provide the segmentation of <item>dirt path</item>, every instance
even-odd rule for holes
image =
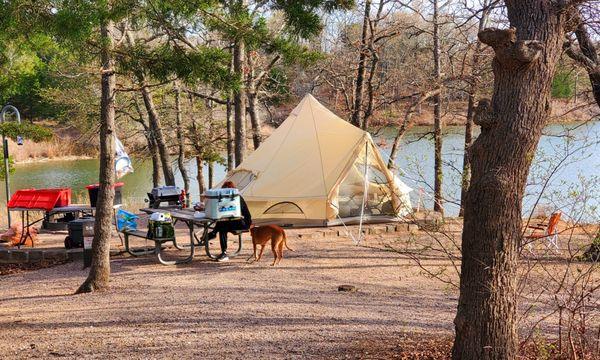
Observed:
[[[260,264],[245,264],[250,249],[224,265],[208,261],[199,255],[192,264],[170,267],[159,265],[154,258],[113,260],[112,289],[108,292],[74,296],[70,295],[87,275],[78,262],[51,268],[0,277],[0,358],[60,357],[73,358],[200,358],[343,358],[352,354],[353,349],[367,338],[388,338],[402,334],[451,335],[456,296],[437,281],[427,279],[411,261],[397,254],[353,246],[352,242],[343,238],[312,240],[295,238],[289,243],[297,252],[287,252],[280,267],[270,268],[270,249]],[[339,284],[357,285],[358,292],[348,293],[336,291]]]

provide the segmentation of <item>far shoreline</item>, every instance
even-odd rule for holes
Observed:
[[[50,157],[51,158],[44,157],[40,157],[30,158],[23,160],[19,161],[15,161],[14,165],[25,165],[38,163],[53,162],[65,161],[86,160],[97,159],[96,157],[83,155],[70,155],[66,156]]]

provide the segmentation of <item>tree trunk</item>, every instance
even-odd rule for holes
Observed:
[[[176,85],[175,90],[176,116],[177,139],[178,141],[178,164],[183,180],[184,184],[184,188],[186,196],[186,206],[189,206],[189,175],[185,166],[185,156],[184,133],[182,123],[182,114],[180,94],[180,89],[178,85]]]
[[[137,97],[134,97],[133,101],[136,109],[139,115],[139,120],[136,120],[143,126],[144,130],[144,135],[146,139],[148,148],[148,152],[150,153],[152,165],[152,173],[153,187],[158,187],[162,181],[162,176],[161,174],[162,168],[158,151],[155,140],[149,125],[145,120],[145,116],[140,106],[139,105]]]
[[[261,126],[258,101],[258,88],[259,86],[258,81],[255,77],[255,64],[254,57],[249,53],[247,57],[248,69],[247,84],[246,88],[247,92],[248,106],[247,110],[251,122],[253,141],[253,147],[255,151],[259,147],[262,140],[261,133]]]
[[[147,137],[148,146],[151,154],[152,170],[153,187],[159,187],[162,182],[162,165],[158,151],[158,146],[157,148],[156,142],[150,130],[150,132]]]
[[[149,117],[150,125],[157,146],[161,161],[165,185],[171,186],[175,186],[175,179],[171,164],[172,164],[168,148],[162,131],[162,127],[158,113],[153,102],[153,98],[147,86],[144,75],[139,75],[139,82],[141,87],[141,91],[145,106]]]
[[[205,182],[203,171],[203,161],[201,157],[197,156],[196,158],[197,172],[197,180],[200,194],[202,194],[206,191],[206,187]]]
[[[248,93],[248,113],[250,117],[252,128],[253,140],[253,144],[255,151],[259,147],[262,140],[261,131],[261,127],[260,116],[258,110],[258,97],[256,91],[251,91],[253,92]]]
[[[439,212],[443,215],[444,213],[442,191],[443,175],[443,166],[442,151],[443,145],[442,130],[441,107],[441,94],[437,93],[433,98],[434,104],[434,141],[435,145],[434,166],[434,205],[433,210]],[[433,18],[433,48],[434,70],[434,75],[436,86],[441,87],[441,68],[439,36],[439,7],[438,0],[433,0],[434,9]]]
[[[234,94],[235,140],[235,162],[236,166],[240,165],[244,160],[247,146],[246,135],[246,109],[247,101],[246,96],[244,67],[245,47],[244,39],[237,39],[234,45],[233,58],[233,64],[234,72],[240,80],[240,88]],[[239,4],[243,7],[244,11],[246,7],[245,0],[239,0]]]
[[[472,177],[465,203],[460,290],[455,326],[456,336],[452,353],[453,359],[515,359],[517,355],[516,310],[517,306],[516,271],[518,248],[522,238],[522,202],[530,165],[542,132],[550,113],[551,87],[565,31],[564,22],[568,15],[557,2],[534,0],[505,0],[511,30],[488,29],[479,33],[479,40],[493,47],[496,55],[493,62],[494,76],[494,90],[492,100],[480,100],[475,112],[474,123],[481,126],[482,132],[472,145],[470,153]]]
[[[152,95],[147,85],[146,77],[142,71],[136,71],[135,74],[139,85],[146,110],[148,114],[150,129],[160,156],[164,179],[166,185],[175,185],[175,179],[171,165],[171,160],[167,145],[163,133],[159,115],[154,104]],[[126,32],[126,38],[130,47],[135,46],[135,39],[132,32]]]
[[[404,135],[408,129],[413,115],[421,105],[424,102],[433,96],[440,93],[440,87],[431,91],[422,93],[419,97],[415,99],[412,105],[406,110],[404,118],[402,122],[398,128],[398,132],[395,138],[391,151],[387,167],[391,170],[395,169],[395,164],[401,141]]]
[[[461,204],[459,212],[461,218],[464,214],[464,206],[466,194],[467,193],[471,177],[471,168],[468,153],[473,141],[473,119],[475,107],[475,100],[479,85],[478,76],[478,71],[479,59],[482,53],[482,43],[477,40],[473,55],[471,71],[472,83],[469,88],[468,102],[466,118],[464,145],[463,167],[461,183]],[[483,2],[483,9],[478,27],[480,33],[486,26],[489,14],[488,1]]]
[[[116,82],[114,70],[114,62],[112,55],[113,40],[110,31],[113,24],[108,20],[100,29],[102,43],[101,54],[102,67],[101,84],[100,143],[99,193],[96,206],[95,227],[92,249],[92,262],[89,275],[85,281],[75,293],[84,293],[107,288],[109,284],[110,270],[110,243],[112,235],[112,221],[115,177],[114,163],[115,155],[114,127],[115,121],[115,86]]]
[[[233,118],[232,113],[232,108],[231,99],[232,98],[228,97],[226,107],[226,123],[227,137],[226,141],[227,149],[227,170],[230,171],[234,169],[235,165],[234,142],[234,127],[232,123]]]
[[[211,160],[208,164],[208,186],[211,190],[214,186],[214,162],[212,161]]]
[[[578,46],[579,50],[575,49],[572,44],[568,44],[566,51],[567,55],[577,62],[586,69],[592,88],[592,93],[597,104],[600,106],[600,59],[594,42],[588,31],[585,23],[578,11],[574,17],[578,22],[575,32],[576,37],[578,41]],[[577,96],[577,92],[575,92],[575,96]]]
[[[461,204],[459,212],[459,217],[464,216],[464,208],[465,200],[471,177],[471,168],[469,158],[469,150],[473,140],[473,118],[475,106],[475,93],[476,89],[472,86],[469,92],[465,130],[464,144],[463,167],[461,183]]]
[[[375,38],[378,27],[379,21],[383,19],[382,14],[384,8],[387,3],[384,1],[380,1],[377,10],[376,18],[371,22],[370,20],[370,35],[368,41],[368,48],[371,58],[369,73],[366,84],[367,90],[367,106],[364,112],[362,122],[361,120],[362,130],[368,131],[370,119],[374,112],[375,108],[375,93],[376,89],[374,85],[374,81],[377,73],[380,57],[378,51],[381,51],[375,47]]]
[[[366,46],[369,28],[371,5],[371,0],[366,0],[365,5],[362,29],[360,50],[357,70],[356,83],[354,89],[354,103],[351,118],[351,123],[358,127],[362,127],[361,120],[364,85],[366,69],[367,50]]]
[[[371,63],[369,75],[367,82],[367,98],[368,96],[367,107],[363,115],[362,126],[363,130],[367,131],[369,126],[369,122],[372,115],[373,115],[375,103],[375,91],[373,83],[375,74],[376,74],[379,61],[379,55],[374,51],[372,51],[371,58]]]

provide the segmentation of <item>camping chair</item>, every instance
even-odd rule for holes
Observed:
[[[527,240],[529,251],[533,253],[532,244],[535,241],[541,239],[547,239],[546,247],[553,246],[556,252],[559,253],[558,240],[558,231],[557,226],[560,220],[562,213],[559,211],[555,211],[557,212],[552,213],[547,223],[539,223],[535,225],[530,225],[526,227],[532,229],[532,232],[524,237]]]

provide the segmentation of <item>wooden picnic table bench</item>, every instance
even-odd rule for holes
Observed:
[[[159,238],[149,238],[147,231],[133,230],[123,230],[122,232],[124,236],[124,243],[126,251],[131,255],[135,257],[152,254],[156,254],[160,263],[164,265],[173,265],[190,262],[193,259],[194,253],[193,239],[190,248],[189,256],[180,260],[165,260],[162,254],[163,244],[168,242],[172,242],[176,248],[181,249],[177,244],[175,237]],[[146,239],[154,242],[155,245],[153,250],[148,250],[147,247],[142,250],[136,250],[132,249],[129,243],[129,238],[130,236]]]
[[[142,208],[140,211],[150,214],[157,212],[169,212],[175,223],[181,221],[188,227],[189,233],[190,244],[185,246],[178,244],[175,237],[171,238],[149,239],[146,232],[142,231],[123,231],[126,251],[133,256],[138,256],[152,254],[156,254],[160,262],[165,265],[171,265],[189,262],[193,259],[195,246],[204,246],[206,255],[212,259],[217,259],[216,255],[211,254],[208,236],[209,230],[213,229],[217,222],[239,220],[242,218],[227,218],[216,220],[203,217],[195,217],[193,209],[178,209]],[[190,249],[189,256],[182,260],[170,261],[164,260],[162,256],[162,245],[167,242],[172,242],[175,247],[180,250]],[[155,250],[132,250],[129,244],[129,237],[131,236],[147,239],[155,242]],[[242,234],[249,230],[231,231],[238,236],[238,250],[228,255],[233,257],[239,254],[242,248]]]

